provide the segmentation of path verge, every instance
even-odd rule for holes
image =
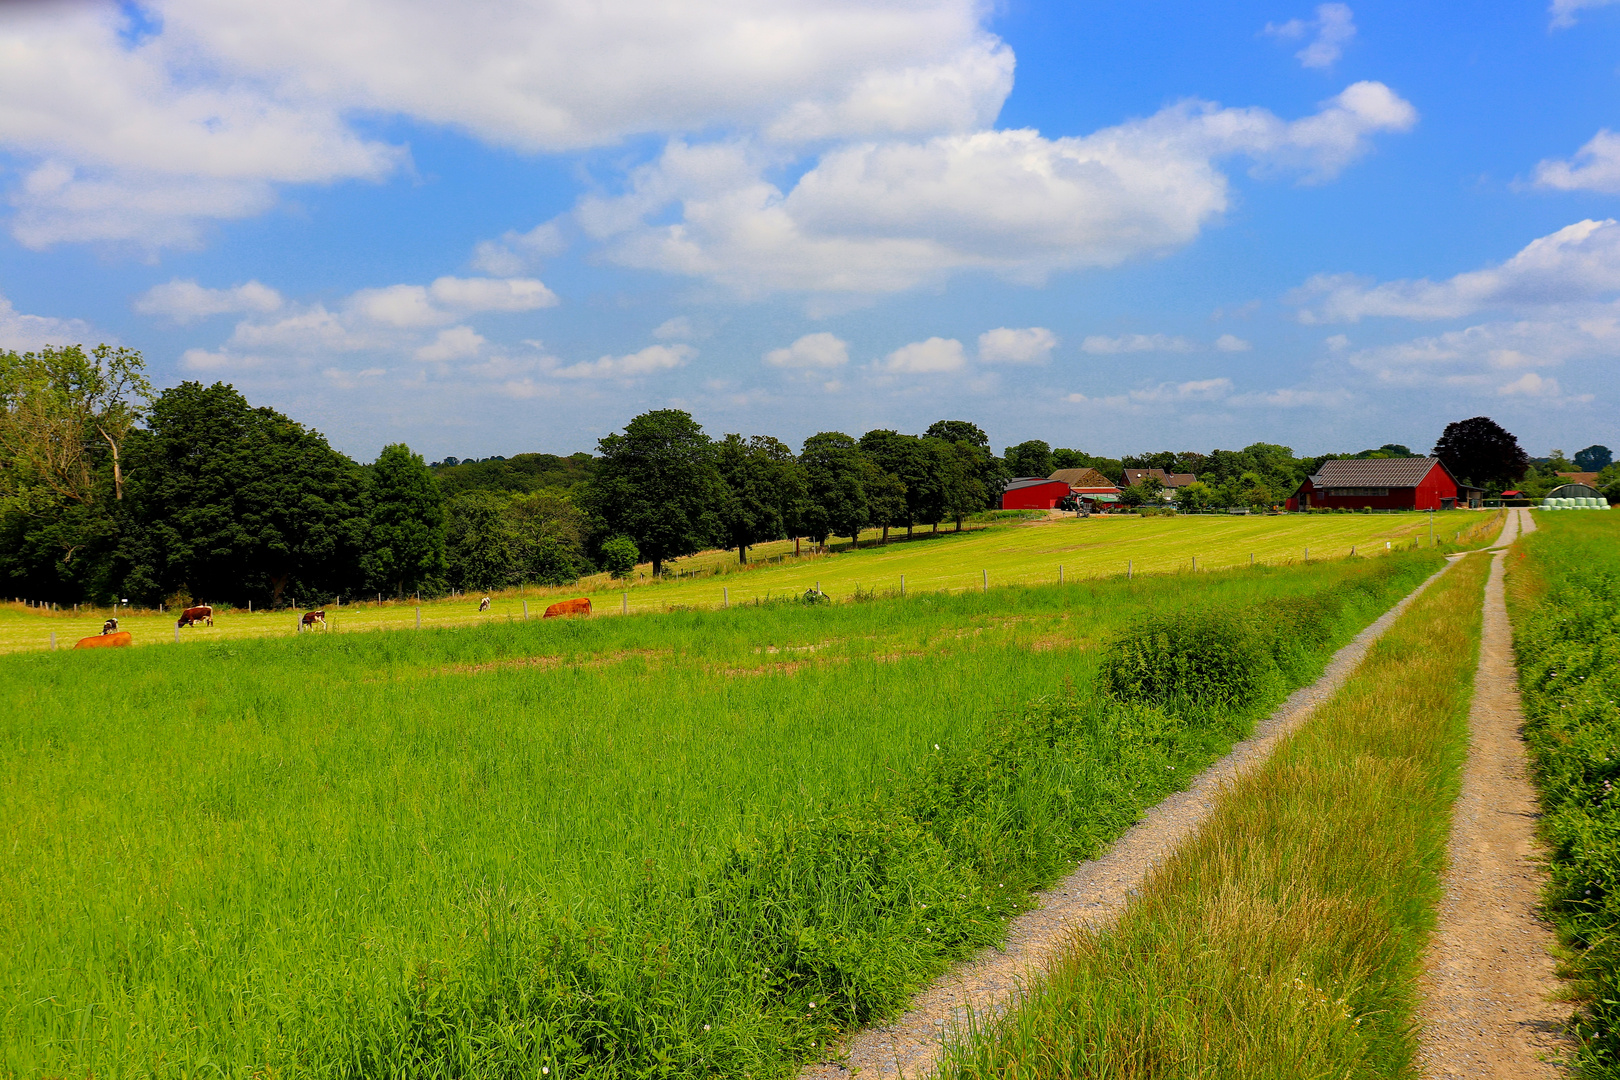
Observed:
[[[1004,948],[986,951],[947,974],[919,996],[910,1012],[890,1023],[861,1030],[845,1044],[843,1058],[810,1066],[800,1073],[802,1080],[830,1080],[858,1072],[863,1077],[918,1077],[933,1071],[948,1033],[964,1030],[1004,1011],[1020,990],[1071,943],[1076,930],[1096,930],[1116,921],[1150,874],[1211,817],[1220,790],[1263,764],[1279,742],[1297,729],[1344,684],[1376,642],[1447,569],[1440,570],[1339,650],[1318,682],[1297,691],[1230,754],[1202,773],[1189,789],[1156,805],[1102,857],[1083,864],[1054,887],[1036,895],[1037,908],[1012,921]]]

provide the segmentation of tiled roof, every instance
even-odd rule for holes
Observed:
[[[1416,487],[1440,461],[1436,457],[1416,458],[1330,460],[1323,463],[1317,472],[1311,479],[1315,487],[1368,487],[1401,488]]]
[[[1171,488],[1183,487],[1196,481],[1196,474],[1168,474],[1163,469],[1125,469],[1125,484],[1136,484],[1149,477],[1157,479],[1164,487]]]
[[[1061,482],[1052,478],[1026,477],[1010,480],[1006,482],[1004,490],[1008,491]]]
[[[1049,479],[1064,482],[1077,489],[1084,488],[1089,489],[1100,488],[1112,491],[1117,490],[1116,485],[1103,474],[1094,468],[1082,468],[1078,469],[1061,469],[1054,472]]]
[[[1596,472],[1560,472],[1556,474],[1569,483],[1575,483],[1595,487],[1600,474]]]

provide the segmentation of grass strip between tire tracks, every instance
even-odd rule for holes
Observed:
[[[1478,650],[1487,556],[1469,556],[1419,598],[1376,645],[1353,678],[1263,765],[1225,791],[1205,828],[1151,877],[1117,926],[1079,933],[1072,948],[1015,1008],[949,1047],[940,1072],[944,1077],[1182,1077],[1309,1078],[1414,1075],[1416,984],[1441,888],[1450,819],[1467,750],[1467,714]]]

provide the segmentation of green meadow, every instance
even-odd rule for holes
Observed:
[[[1437,552],[1214,572],[925,594],[810,606],[789,601],[625,619],[505,621],[403,634],[349,633],[200,641],[187,648],[15,654],[0,659],[0,1014],[6,1019],[0,1076],[783,1076],[849,1028],[893,1011],[948,962],[996,939],[1033,890],[1100,849],[1150,806],[1220,754],[1291,687],[1315,676],[1329,652],[1439,565]],[[1240,701],[1183,697],[1125,705],[1096,691],[1099,657],[1127,626],[1190,608],[1266,626],[1265,670]]]
[[[713,608],[801,594],[817,585],[836,601],[867,593],[899,593],[902,576],[908,593],[977,590],[985,586],[1053,584],[1061,570],[1065,581],[1119,576],[1185,573],[1255,565],[1285,566],[1313,560],[1384,554],[1387,550],[1429,545],[1431,536],[1442,550],[1495,534],[1499,514],[1454,511],[1434,514],[1284,515],[1143,517],[1115,515],[979,525],[961,533],[920,531],[909,542],[897,531],[885,546],[876,530],[863,534],[858,549],[847,542],[831,545],[827,554],[810,554],[811,545],[783,541],[752,547],[750,565],[739,565],[735,552],[710,551],[670,562],[671,577],[651,580],[647,564],[625,582],[597,575],[563,588],[533,587],[494,594],[491,612],[478,613],[478,596],[459,596],[422,602],[351,597],[292,597],[302,606],[325,606],[331,628],[339,632],[414,628],[418,614],[426,627],[473,626],[505,621],[539,617],[545,606],[560,599],[590,595],[596,614],[664,612],[672,608]],[[110,610],[50,612],[0,604],[0,652],[47,648],[54,632],[59,649],[98,632]],[[214,627],[187,627],[179,636],[185,642],[293,634],[298,618],[286,610],[269,613],[222,609]],[[174,643],[174,614],[120,612],[120,627],[131,631],[136,645]]]

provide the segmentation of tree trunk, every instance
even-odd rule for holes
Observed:
[[[651,559],[652,567],[652,575],[655,579],[660,576],[662,561],[661,557],[655,556]]]
[[[115,501],[122,501],[122,480],[118,446],[114,440],[102,429],[98,427],[98,431],[108,443],[111,451],[115,485]]]
[[[738,548],[739,560],[740,564],[745,565],[747,564],[747,546],[739,544]]]
[[[914,523],[908,521],[907,526],[907,536],[908,540],[912,539],[914,535]]]
[[[886,522],[883,526],[881,543],[886,546],[889,536],[890,527]]]
[[[955,532],[961,532],[963,519],[960,515],[955,518]]]
[[[795,536],[794,540],[795,547],[794,554],[796,558],[800,555],[800,537]]]
[[[932,533],[937,535],[939,521],[932,522]]]

